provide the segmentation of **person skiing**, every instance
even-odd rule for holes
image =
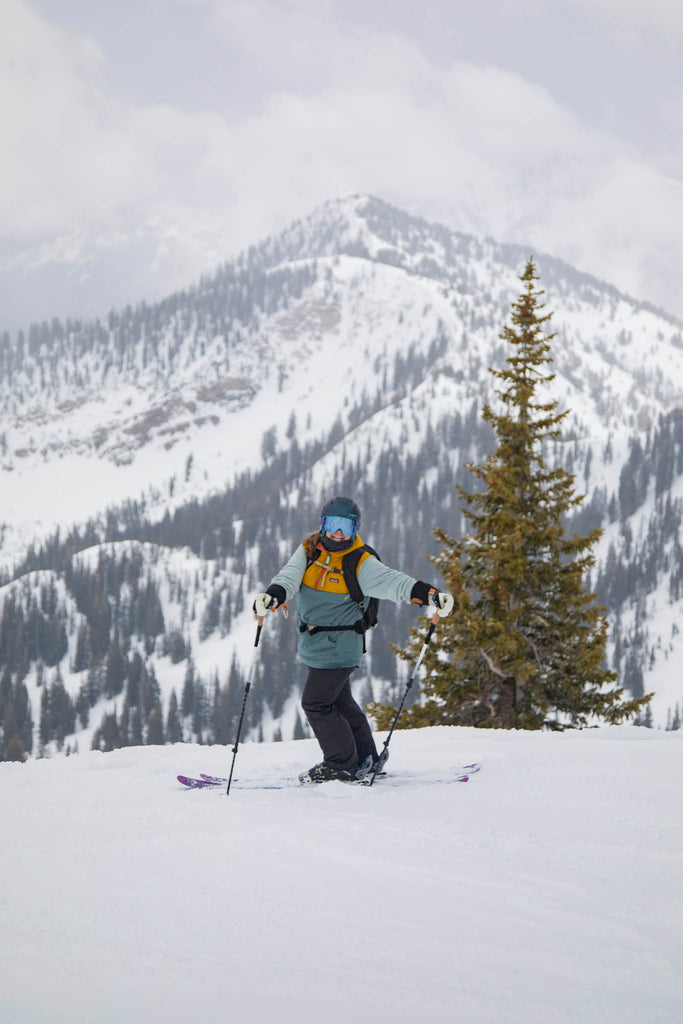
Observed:
[[[337,496],[325,503],[320,514],[320,528],[307,536],[264,591],[256,596],[253,606],[255,614],[262,616],[289,601],[296,595],[299,621],[298,655],[309,670],[302,696],[302,708],[322,750],[324,760],[299,776],[302,782],[351,781],[381,769],[388,756],[388,748],[378,754],[368,719],[353,697],[349,681],[365,650],[363,612],[360,605],[352,599],[343,572],[343,557],[356,549],[362,549],[357,565],[357,578],[363,597],[434,606],[440,616],[448,615],[455,602],[450,594],[385,565],[366,548],[358,532],[361,516],[359,506],[349,497]]]

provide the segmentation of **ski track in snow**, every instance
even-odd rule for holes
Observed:
[[[389,767],[397,771],[440,771],[478,759],[484,767],[468,784],[363,788],[334,784],[278,791],[183,790],[175,774],[227,773],[230,748],[189,745],[135,748],[0,766],[0,813],[3,820],[0,1020],[9,1024],[215,1021],[346,1022],[350,1015],[376,1021],[487,1024],[673,1024],[683,1019],[683,827],[678,810],[683,744],[682,734],[621,727],[564,734],[501,732],[440,728],[394,734]],[[240,746],[235,775],[253,779],[291,775],[319,759],[317,744],[307,741]]]

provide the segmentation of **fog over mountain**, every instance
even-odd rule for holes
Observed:
[[[374,0],[248,0],[165,0],[120,0],[115,8],[82,0],[5,0],[0,7],[0,110],[5,156],[0,187],[0,333],[53,317],[91,318],[139,301],[156,302],[234,256],[256,239],[277,233],[332,195],[360,192],[379,195],[401,208],[451,227],[552,254],[683,317],[683,154],[681,124],[683,9],[669,2],[592,0],[496,1],[454,9],[449,0]]]

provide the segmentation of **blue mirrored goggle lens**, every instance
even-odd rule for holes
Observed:
[[[334,533],[340,529],[345,536],[350,536],[354,535],[357,529],[357,520],[348,517],[338,516],[325,516],[322,521],[322,527],[325,532]]]

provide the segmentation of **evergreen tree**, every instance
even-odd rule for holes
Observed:
[[[33,724],[32,709],[27,688],[22,680],[17,680],[14,689],[14,706],[16,718],[16,730],[24,751],[29,754],[33,752]]]
[[[175,689],[173,689],[170,697],[166,728],[166,737],[168,743],[177,743],[182,742],[183,738],[182,727],[179,714],[177,697]]]
[[[141,710],[139,706],[135,706],[130,717],[130,736],[129,741],[130,745],[135,746],[143,745],[143,727]]]
[[[187,716],[194,713],[196,704],[196,690],[194,664],[191,658],[188,662],[183,687],[181,698],[181,713],[183,717]]]
[[[12,761],[25,762],[25,752],[20,738],[15,734],[3,745],[1,761]]]
[[[80,625],[78,630],[76,644],[76,650],[74,658],[73,671],[80,672],[88,668],[90,664],[91,658],[89,631],[87,622]]]
[[[118,631],[116,632],[107,652],[105,683],[104,692],[106,697],[112,697],[121,693],[126,679],[126,671],[127,665],[125,657],[120,647]]]
[[[544,314],[533,260],[529,260],[521,278],[524,288],[500,337],[510,349],[503,370],[493,370],[502,412],[485,405],[482,416],[495,432],[498,447],[482,464],[467,467],[484,486],[476,494],[457,487],[471,532],[457,541],[440,528],[433,532],[444,550],[432,559],[457,601],[452,615],[440,622],[426,657],[425,701],[406,712],[402,725],[459,724],[506,728],[577,727],[599,717],[612,724],[636,715],[650,697],[625,701],[622,690],[613,688],[616,674],[603,667],[607,637],[607,618],[581,582],[594,561],[591,551],[601,533],[594,529],[585,536],[565,537],[563,519],[583,501],[575,492],[573,477],[563,468],[550,469],[544,455],[560,438],[560,425],[567,413],[558,411],[556,400],[544,400],[539,393],[554,377],[548,370],[552,336],[544,332],[552,314]],[[381,728],[390,720],[391,708],[369,705]],[[424,639],[416,634],[411,647],[401,655],[413,661]]]
[[[163,715],[161,706],[158,702],[152,709],[149,715],[148,721],[147,744],[152,745],[164,745]]]

